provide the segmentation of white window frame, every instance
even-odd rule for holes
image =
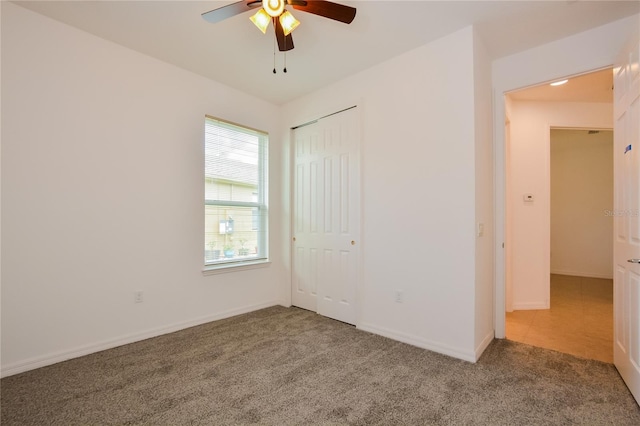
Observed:
[[[257,254],[248,258],[240,257],[207,262],[205,259],[202,274],[207,275],[263,267],[269,265],[268,210],[268,160],[269,138],[268,133],[242,125],[211,116],[205,115],[205,133],[209,121],[217,123],[224,127],[232,127],[236,130],[245,131],[250,134],[259,136],[258,163],[258,181],[256,202],[243,201],[215,200],[206,199],[206,190],[204,196],[204,207],[209,206],[236,207],[256,209],[260,212],[258,216],[259,228],[257,232]],[[203,167],[204,178],[206,179],[206,161]],[[204,152],[206,160],[206,145],[203,137]],[[206,230],[203,229],[203,237],[206,238],[205,234]]]

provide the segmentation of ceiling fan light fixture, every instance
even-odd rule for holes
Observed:
[[[265,10],[268,15],[275,18],[279,16],[283,13],[286,0],[262,0],[263,9]]]
[[[287,36],[301,24],[290,12],[285,10],[279,17],[280,23],[283,29],[284,35]]]
[[[250,17],[250,19],[258,29],[265,33],[269,25],[271,18],[264,9],[261,8],[257,13]]]

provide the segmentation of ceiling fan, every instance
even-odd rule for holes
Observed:
[[[273,22],[279,50],[285,52],[294,48],[291,32],[300,24],[286,8],[287,4],[295,9],[324,17],[348,24],[352,22],[356,14],[356,8],[328,1],[312,0],[241,0],[202,14],[203,18],[212,24],[262,6],[250,19],[264,34],[269,24]]]

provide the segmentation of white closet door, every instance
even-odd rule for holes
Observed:
[[[294,131],[293,232],[292,252],[293,256],[292,305],[315,311],[322,315],[352,324],[356,322],[356,291],[359,277],[360,223],[359,121],[357,108],[352,108],[298,128]]]

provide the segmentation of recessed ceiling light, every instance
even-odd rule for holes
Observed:
[[[549,84],[552,86],[559,86],[564,84],[568,82],[568,81],[566,78],[565,80],[557,81]]]

